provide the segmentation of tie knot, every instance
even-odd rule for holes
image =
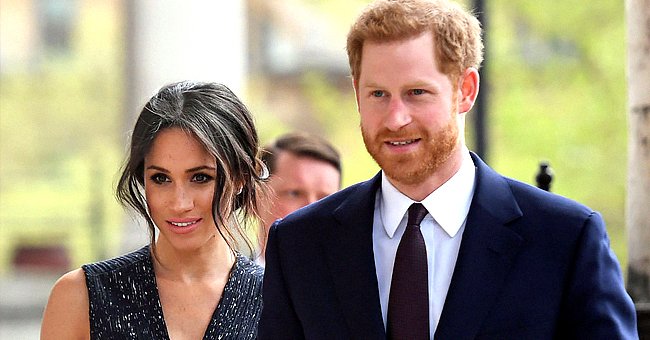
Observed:
[[[408,221],[407,225],[411,225],[420,226],[421,221],[422,221],[427,214],[428,212],[424,206],[420,203],[414,203],[409,207],[408,212]]]

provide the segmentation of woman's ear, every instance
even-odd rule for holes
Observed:
[[[459,86],[458,90],[459,94],[458,101],[458,108],[460,113],[465,113],[471,110],[476,100],[479,90],[479,74],[477,68],[471,67],[466,69],[459,79]]]

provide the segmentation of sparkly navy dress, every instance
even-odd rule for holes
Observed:
[[[89,296],[90,331],[91,339],[169,339],[157,288],[149,245],[137,251],[112,259],[82,266],[85,273]],[[244,256],[238,255],[223,292],[221,300],[213,314],[203,339],[255,339],[262,305],[262,287],[263,269]]]

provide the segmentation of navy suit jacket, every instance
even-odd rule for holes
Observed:
[[[620,268],[610,248],[603,220],[599,214],[573,201],[499,175],[472,154],[477,171],[475,190],[451,283],[435,335],[436,339],[637,339],[635,306],[625,290]],[[376,192],[380,186],[381,176],[377,175],[371,180],[357,184],[302,209],[273,224],[268,238],[263,296],[264,305],[259,328],[259,339],[386,339],[381,311],[372,245],[373,216]]]

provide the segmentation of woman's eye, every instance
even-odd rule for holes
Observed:
[[[210,181],[214,178],[211,176],[206,174],[198,173],[200,174],[195,174],[192,179],[193,182],[201,183],[205,183]]]
[[[153,182],[159,184],[161,184],[165,182],[169,182],[169,178],[165,175],[161,173],[156,173],[158,174],[155,174],[150,177]]]

